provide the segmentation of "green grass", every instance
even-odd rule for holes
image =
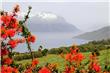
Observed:
[[[64,68],[65,63],[64,65],[65,61],[60,55],[50,54],[49,55],[39,58],[38,57],[39,62],[38,66],[43,66],[47,64],[45,63],[56,63],[58,66],[58,68],[61,72]],[[106,50],[100,51],[100,56],[98,57],[99,59],[100,64],[103,68],[106,60],[106,58],[107,56],[110,62],[110,48],[108,51],[108,54],[106,53],[107,51]],[[31,59],[26,60],[19,61],[15,62],[19,64],[20,63],[22,63],[24,65],[28,64],[26,63],[30,64],[31,63]],[[89,56],[90,52],[85,52],[87,53],[82,53],[85,55],[86,59],[84,59],[83,63],[85,63],[89,60]]]

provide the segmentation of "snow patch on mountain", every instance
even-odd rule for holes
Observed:
[[[41,12],[37,14],[37,16],[43,19],[48,20],[56,20],[57,19],[57,15],[53,14],[53,13]]]

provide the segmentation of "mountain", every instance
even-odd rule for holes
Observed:
[[[80,32],[78,31],[80,30],[73,25],[67,22],[66,21],[64,18],[55,14],[47,12],[41,12],[43,13],[39,13],[35,15],[35,16],[30,18],[28,21],[28,29],[29,27],[31,31],[36,32],[74,32],[72,33],[76,32]]]
[[[91,32],[87,32],[83,34],[73,37],[73,38],[77,38],[89,40],[96,40],[109,39],[110,37],[110,26],[105,26],[107,27],[104,27],[95,31]]]

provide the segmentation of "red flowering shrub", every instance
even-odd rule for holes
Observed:
[[[24,72],[25,73],[32,73],[32,67],[28,67]]]
[[[101,73],[101,68],[97,61],[98,58],[97,57],[95,53],[90,54],[90,59],[88,68],[88,72],[86,68],[85,70],[83,66],[85,65],[82,65],[82,61],[86,58],[85,57],[80,51],[79,48],[73,46],[70,48],[70,52],[66,54],[65,59],[67,62],[70,62],[66,64],[65,68],[64,73],[89,73],[89,72],[91,73],[96,72]]]
[[[2,25],[1,27],[1,38],[2,38],[6,39],[8,35],[7,32],[7,31]]]
[[[74,48],[70,48],[70,52],[73,54],[77,54],[77,52],[78,48],[72,49]]]
[[[65,59],[70,62],[74,62],[72,61],[76,62],[79,61],[77,62],[81,61],[80,62],[84,59],[84,55],[81,53],[77,52],[78,48],[73,50],[74,49],[70,48],[70,53],[66,54],[66,55]]]
[[[17,68],[14,68],[10,66],[4,66],[4,64],[1,68],[1,73],[19,73],[19,72]]]
[[[17,44],[16,40],[9,40],[8,44],[9,44],[11,48],[15,48],[17,45]]]
[[[66,54],[66,55],[65,59],[70,62],[72,62],[72,55],[73,54],[70,53]]]
[[[15,7],[12,14],[10,14],[7,12],[1,12],[0,21],[0,25],[1,29],[0,27],[1,32],[0,33],[1,37],[0,42],[1,40],[1,65],[2,63],[1,68],[1,73],[19,73],[19,72],[18,68],[14,65],[14,62],[12,58],[13,54],[12,53],[13,48],[17,48],[15,47],[20,43],[24,43],[25,41],[27,45],[29,50],[30,50],[31,56],[32,54],[32,59],[33,59],[33,55],[31,51],[31,48],[29,42],[35,42],[35,36],[31,35],[31,34],[28,29],[28,28],[23,25],[26,21],[27,21],[28,17],[31,7],[29,7],[29,9],[28,13],[25,17],[25,21],[18,21],[16,17],[17,16],[17,12],[21,9],[19,9],[19,5],[15,5],[17,6]],[[34,60],[32,62],[32,66],[34,67],[30,67],[24,72],[27,73],[31,73],[33,68],[38,64],[38,60]],[[20,32],[21,36],[22,36],[24,37],[19,39],[18,37],[17,40],[15,36],[19,34]]]
[[[11,20],[11,16],[7,15],[3,15],[1,18],[1,20],[7,28],[8,25],[9,26]]]
[[[95,63],[93,64],[93,68],[96,72],[100,72],[101,71],[101,67],[97,64]]]
[[[76,53],[78,54],[74,55],[72,59],[74,59],[72,60],[78,62],[76,61],[80,62],[79,61],[81,62],[84,58],[84,55],[81,53]]]
[[[35,59],[32,61],[32,65],[33,67],[37,65],[39,62],[37,59]]]
[[[12,73],[13,72],[13,68],[10,66],[4,66],[4,64],[1,68],[1,73]]]
[[[51,71],[46,67],[42,67],[39,71],[38,73],[51,73]]]
[[[14,36],[16,32],[14,29],[10,29],[6,31],[7,35],[10,37],[14,37]]]
[[[68,64],[66,65],[64,73],[74,73],[75,71],[75,67],[74,67],[75,65],[77,69],[78,69],[81,63],[84,58],[84,55],[83,54],[79,52],[79,48],[75,47],[71,47],[70,50],[71,51],[67,54],[66,54],[65,58],[67,62],[68,60],[69,64],[68,66]]]
[[[3,56],[9,54],[9,51],[5,48],[3,49],[1,49],[1,56]]]
[[[35,36],[31,35],[32,36],[28,36],[27,40],[28,38],[28,42],[30,42],[34,43],[35,41]]]
[[[74,73],[75,72],[75,68],[73,66],[69,67],[70,66],[66,65],[64,73]]]
[[[11,63],[12,65],[12,59],[10,58],[5,58],[4,60],[4,64],[10,65]]]

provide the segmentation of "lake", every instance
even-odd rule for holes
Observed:
[[[78,34],[70,33],[43,33],[33,32],[33,33],[36,37],[36,42],[31,44],[31,45],[33,52],[34,50],[38,50],[38,48],[41,44],[43,47],[44,48],[49,48],[47,49],[54,48],[65,46],[69,46],[75,44],[73,43],[80,45],[78,44],[83,44],[88,42],[88,40],[79,39],[75,38],[72,38],[76,35]],[[26,45],[27,44],[22,44],[18,45],[18,46],[15,50],[15,51],[22,52],[27,52],[28,51]]]

